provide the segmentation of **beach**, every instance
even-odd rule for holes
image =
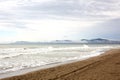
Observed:
[[[0,79],[1,80],[120,80],[120,49],[115,49],[108,51],[103,54],[96,57],[94,57],[84,60],[71,63],[60,65],[58,66],[45,69],[34,71],[24,74],[15,76],[2,79]]]

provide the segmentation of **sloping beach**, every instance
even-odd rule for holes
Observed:
[[[0,80],[120,80],[120,49],[115,49],[113,50],[107,51],[107,52],[99,56],[90,58],[82,61],[79,61],[75,62],[62,65],[60,65],[56,67],[49,68],[35,71],[27,73],[28,74],[18,75],[20,76],[15,76],[7,78],[1,79]]]

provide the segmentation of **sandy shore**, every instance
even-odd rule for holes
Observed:
[[[62,65],[55,67],[50,68],[36,71],[21,75],[7,78],[1,79],[0,80],[120,80],[120,49],[116,49],[108,51],[105,54],[95,57],[87,59],[87,60],[80,61],[67,64]]]

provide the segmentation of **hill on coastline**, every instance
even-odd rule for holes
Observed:
[[[48,42],[36,42],[22,41],[17,41],[13,43],[9,43],[12,44],[41,44],[54,43],[94,43],[92,44],[97,43],[99,43],[106,44],[104,43],[109,44],[120,44],[120,41],[116,41],[105,39],[99,38],[95,38],[97,39],[82,39],[78,41],[70,40],[56,40]]]

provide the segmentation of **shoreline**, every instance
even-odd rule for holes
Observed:
[[[107,51],[109,50],[106,50],[105,52],[97,53],[98,54],[94,54],[87,56],[82,56],[82,58],[78,59],[70,60],[62,62],[57,62],[44,65],[33,67],[26,68],[15,71],[11,71],[4,73],[0,73],[0,79],[11,77],[16,76],[22,75],[32,72],[45,69],[51,68],[63,65],[72,63],[81,61],[94,57],[99,56],[105,53]],[[18,74],[18,72],[19,72],[19,73]]]
[[[58,80],[56,79],[60,80],[79,80],[79,78],[77,79],[72,78],[74,79],[72,79],[71,76],[68,75],[72,75],[74,76],[72,77],[75,77],[77,74],[76,72],[80,72],[79,71],[84,73],[86,72],[82,72],[85,70],[86,71],[87,69],[90,70],[88,69],[92,70],[87,72],[87,73],[91,72],[89,73],[93,72],[91,66],[95,66],[98,65],[98,67],[102,65],[100,64],[103,64],[103,61],[105,61],[110,58],[113,59],[114,57],[112,56],[120,55],[120,49],[112,49],[114,50],[110,50],[104,53],[97,56],[94,56],[90,58],[79,61],[68,62],[60,64],[55,64],[54,66],[52,65],[46,66],[48,67],[43,66],[43,68],[34,70],[31,68],[32,71],[28,70],[30,71],[23,74],[18,75],[10,77],[10,76],[6,78],[0,79],[1,80]],[[105,80],[111,80],[113,79],[108,79],[110,78],[106,79],[102,79]],[[81,78],[81,80],[85,80],[87,79]],[[87,77],[91,77],[89,76],[85,77],[88,79]],[[76,75],[73,75],[75,72]],[[118,68],[119,70],[120,72],[120,68]],[[118,79],[114,79],[113,80],[117,80]],[[120,60],[120,59],[118,60],[119,62]],[[21,72],[23,72],[22,69]],[[120,74],[119,72],[118,76]],[[107,65],[108,66],[111,64]],[[77,76],[78,77],[81,75]],[[98,78],[97,80],[99,80]],[[118,64],[119,66],[119,63]],[[104,66],[103,67],[104,69]],[[120,77],[119,78],[120,80]]]

